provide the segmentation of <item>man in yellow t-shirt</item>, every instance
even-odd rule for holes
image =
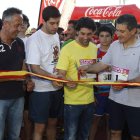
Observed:
[[[89,131],[93,117],[94,109],[94,101],[93,86],[84,84],[67,83],[64,87],[64,129],[65,133],[64,136],[64,140],[87,140],[88,138]],[[60,75],[61,75],[65,78],[72,80],[84,80],[93,81],[96,76],[95,74],[89,74],[85,77],[81,77],[78,72],[77,68],[80,66],[85,65],[92,64],[96,62],[97,54],[97,50],[96,46],[92,43],[90,41],[95,30],[96,30],[96,26],[93,20],[87,17],[85,18],[86,17],[79,19],[77,24],[76,26],[77,36],[76,40],[74,40],[67,44],[61,51],[57,66],[59,76]]]

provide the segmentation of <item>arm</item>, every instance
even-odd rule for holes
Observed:
[[[124,83],[122,82],[135,83],[140,83],[140,76],[139,76],[135,78],[127,81],[120,81],[120,80],[117,82],[121,82]],[[126,86],[123,86],[119,85],[121,86],[117,85],[116,86],[112,86],[114,90],[121,90]]]
[[[31,65],[29,65],[30,67],[32,72],[38,74],[46,76],[50,76],[55,78],[58,77],[40,68],[40,65],[29,64]]]
[[[140,81],[140,76],[139,76],[135,78],[127,81],[127,82],[134,83],[139,83]]]
[[[26,76],[25,86],[27,91],[29,92],[33,91],[33,89],[35,85],[33,81],[31,79],[29,75],[27,78]],[[23,63],[22,70],[28,71],[28,67],[27,66],[24,61]]]
[[[34,64],[30,65],[31,71],[34,73],[46,76],[50,76],[56,78],[62,78],[62,76],[58,74],[59,75],[54,75],[42,69],[41,69],[39,65],[32,65]],[[54,81],[52,81],[52,85],[56,87],[61,87],[64,85],[60,82]]]
[[[66,79],[66,75],[67,71],[58,69],[58,74],[62,76],[63,79]],[[72,88],[76,88],[77,84],[72,82],[69,82],[65,84],[67,87]],[[67,79],[70,80],[72,79]]]
[[[80,66],[78,69],[80,71],[81,75],[85,75],[87,73],[98,73],[104,70],[108,67],[108,65],[101,62],[91,65]]]
[[[139,76],[135,78],[127,81],[119,81],[117,82],[122,82],[123,84],[123,82],[136,83],[140,83],[140,76]],[[117,85],[116,86],[112,86],[114,90],[121,90],[126,86],[123,86],[119,85],[121,86]]]
[[[108,69],[108,65],[101,62],[100,62],[98,63],[97,63],[93,65],[88,65],[88,67],[87,72],[90,73],[98,73],[106,69],[107,67]]]

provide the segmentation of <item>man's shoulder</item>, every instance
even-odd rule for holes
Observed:
[[[62,46],[62,48],[74,40],[72,39],[68,39],[70,40],[65,41]]]
[[[119,45],[120,47],[121,43],[118,41],[120,40],[115,40],[117,41],[114,41],[110,44],[113,46]]]
[[[89,48],[93,50],[93,51],[97,51],[98,49],[96,45],[97,44],[95,44],[92,42],[89,43]]]
[[[97,48],[97,45],[94,43],[90,41],[89,44],[90,45]]]
[[[113,41],[110,46],[109,49],[113,50],[111,49],[116,50],[117,50],[123,45],[118,41],[120,40],[115,40],[117,41]]]
[[[24,48],[25,46],[23,40],[18,37],[15,39],[17,43],[16,44],[21,47]]]
[[[24,44],[23,40],[18,37],[15,39],[18,43],[19,43],[23,44],[24,46]]]
[[[69,49],[73,48],[76,44],[76,41],[72,39],[68,40],[64,46],[64,47],[61,48],[63,49],[66,48],[64,49]]]
[[[27,45],[34,43],[34,45],[39,42],[42,42],[39,40],[41,40],[40,36],[41,37],[40,33],[41,34],[39,30],[37,31],[27,38],[26,42],[26,46]]]

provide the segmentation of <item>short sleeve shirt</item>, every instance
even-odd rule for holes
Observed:
[[[11,45],[10,46],[1,41],[0,42],[0,71],[18,71],[22,70],[23,62],[25,58],[24,45],[23,41],[21,39],[17,38],[11,43]],[[19,81],[7,81],[5,82],[0,82],[0,99],[14,99],[20,97],[24,95],[23,87],[23,83]]]
[[[108,51],[104,57],[103,57],[102,61],[104,64],[111,65],[112,69],[112,76],[114,76],[114,73],[117,74],[117,79],[120,80],[130,80],[139,76],[140,74],[140,40],[137,40],[134,45],[129,47],[130,48],[125,49],[122,44],[118,41],[113,42],[110,47]],[[118,103],[130,106],[136,107],[140,107],[140,87],[137,87],[133,88],[124,88],[123,90],[119,91],[114,91],[112,88],[110,92],[109,98]],[[114,79],[113,80],[114,82]]]
[[[43,70],[53,74],[55,74],[56,70],[55,68],[58,60],[60,49],[60,45],[59,38],[57,33],[53,35],[44,33],[42,30],[38,30],[38,31],[33,34],[33,35],[29,37],[26,43],[27,57],[26,59],[28,64],[32,64],[39,65]],[[35,82],[35,86],[34,91],[40,92],[53,91],[58,90],[58,88],[56,88],[53,86],[51,81],[38,78],[34,77],[33,80]]]

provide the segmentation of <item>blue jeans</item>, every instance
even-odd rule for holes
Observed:
[[[21,98],[5,100],[0,100],[0,140],[3,140],[4,139],[4,135],[5,125],[7,130],[6,132],[7,132],[6,140],[19,140],[20,131],[22,123],[23,117],[24,101],[24,97],[21,97]]]
[[[95,108],[93,103],[85,105],[65,105],[64,108],[64,140],[88,140],[89,132],[92,122],[93,118],[93,113],[94,115]]]

